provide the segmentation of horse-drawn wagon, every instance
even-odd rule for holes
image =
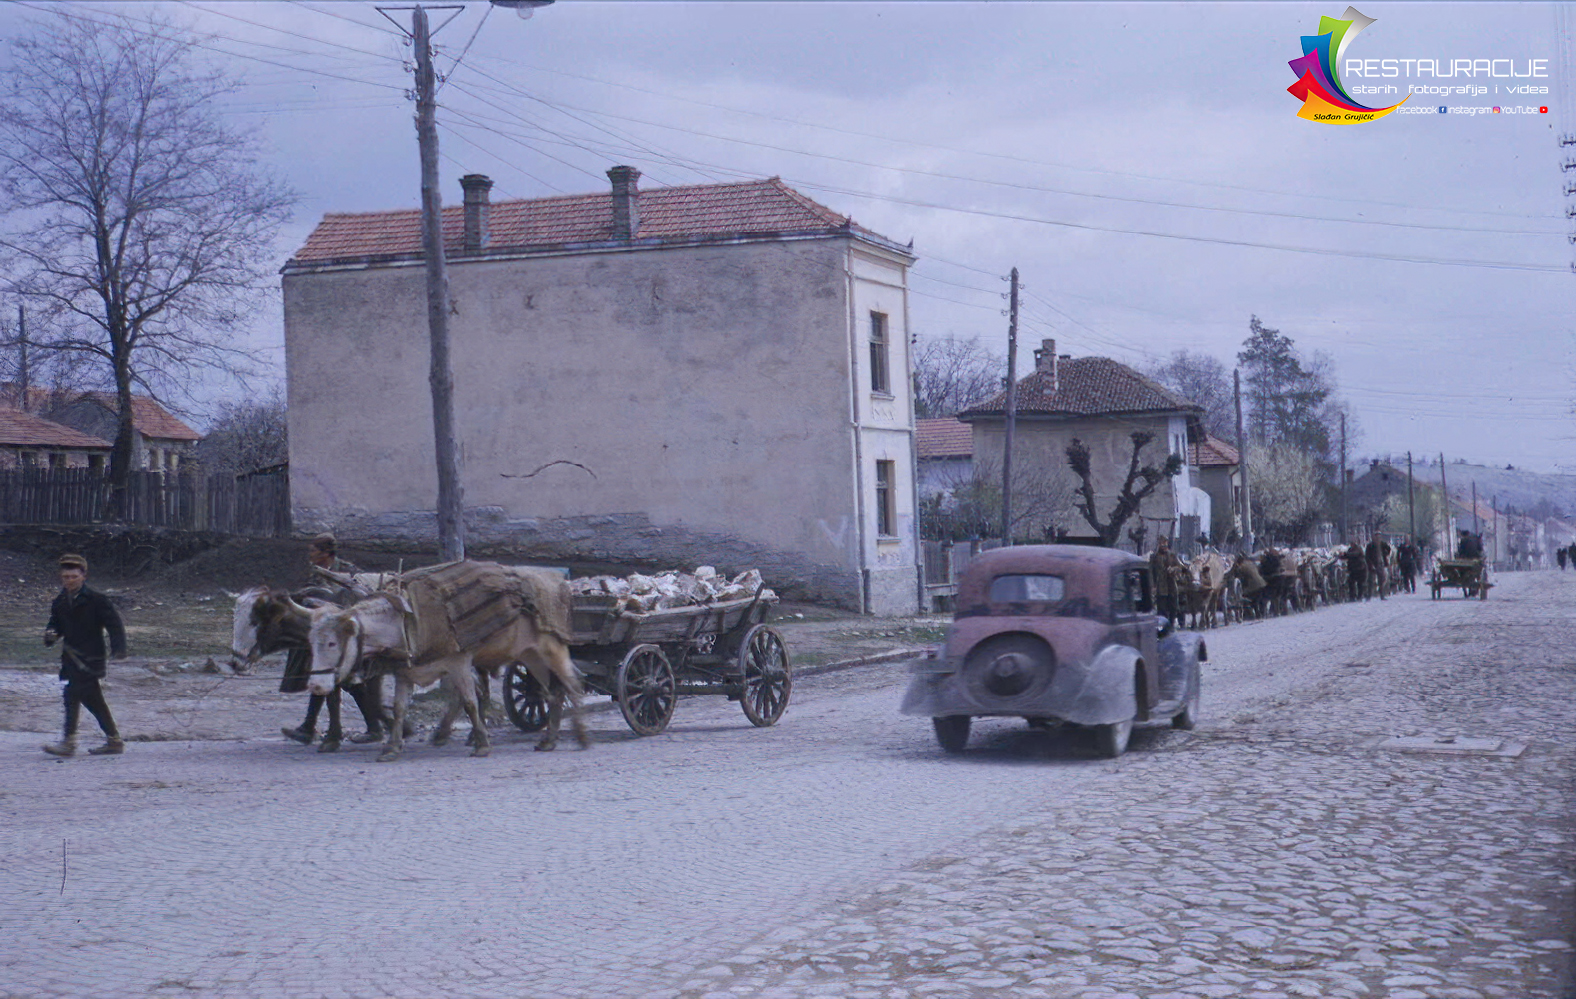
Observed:
[[[639,735],[659,735],[669,724],[679,695],[716,694],[738,701],[747,719],[758,728],[772,725],[782,716],[791,694],[792,674],[789,653],[780,633],[765,623],[777,598],[760,585],[753,597],[634,612],[611,594],[575,593],[572,599],[570,652],[586,690],[613,697],[630,728]],[[548,704],[539,683],[519,665],[509,667],[504,680],[504,704],[510,720],[524,732],[540,731],[548,722]]]
[[[1474,596],[1486,601],[1488,591],[1493,585],[1489,579],[1486,561],[1481,558],[1459,558],[1455,559],[1440,559],[1429,581],[1432,599],[1440,599],[1443,589],[1459,587],[1466,598]]]

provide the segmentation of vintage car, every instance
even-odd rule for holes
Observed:
[[[1125,752],[1135,723],[1170,721],[1175,728],[1192,729],[1200,704],[1200,661],[1208,659],[1204,639],[1196,633],[1173,631],[1170,622],[1156,613],[1149,561],[1122,551],[1072,545],[999,547],[974,558],[959,579],[954,620],[941,647],[915,664],[915,676],[902,702],[902,713],[932,717],[938,743],[950,754],[964,750],[973,716],[1017,716],[1035,725],[1064,722],[1092,728],[1100,755],[1113,758]]]

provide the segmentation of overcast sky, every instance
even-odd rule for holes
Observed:
[[[1438,454],[1487,463],[1576,472],[1575,246],[1566,240],[1576,149],[1557,140],[1575,131],[1569,74],[1571,5],[1362,3],[1374,23],[1351,44],[1347,59],[1510,59],[1518,73],[1540,59],[1547,75],[1530,79],[1389,79],[1388,84],[1483,84],[1487,95],[1413,96],[1407,106],[1484,108],[1486,113],[1396,114],[1363,125],[1333,126],[1298,119],[1289,66],[1322,15],[1341,16],[1346,4],[615,3],[562,0],[529,19],[473,1],[438,36],[442,71],[467,50],[440,94],[445,202],[458,202],[461,173],[492,175],[495,199],[603,190],[609,165],[634,164],[645,187],[775,175],[880,233],[915,246],[910,322],[919,337],[982,337],[1005,349],[1004,274],[1017,265],[1027,288],[1020,363],[1041,338],[1055,337],[1060,352],[1142,363],[1184,348],[1233,361],[1253,314],[1292,337],[1304,352],[1328,352],[1362,431],[1355,452]],[[279,243],[282,263],[324,212],[416,207],[419,179],[403,35],[368,2],[12,4],[0,8],[0,31],[11,38],[54,9],[82,17],[113,9],[139,18],[155,7],[206,34],[207,55],[246,77],[227,113],[264,136],[271,165],[303,198]],[[258,318],[257,341],[279,353],[278,309]],[[1508,95],[1507,85],[1547,86],[1547,94]],[[1357,99],[1385,107],[1401,97]]]

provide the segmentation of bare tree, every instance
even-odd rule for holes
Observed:
[[[218,472],[238,474],[278,465],[288,460],[288,439],[285,401],[278,389],[266,400],[221,404],[204,438],[197,446],[197,456],[206,468]]]
[[[1001,537],[1001,471],[999,463],[987,458],[976,461],[970,470],[958,472],[943,493],[928,498],[921,504],[921,532],[928,540],[960,540]],[[1012,535],[1016,538],[1039,536],[1051,537],[1071,507],[1073,484],[1065,468],[1038,455],[1021,455],[1013,465]]]
[[[10,223],[0,238],[19,291],[48,304],[66,330],[50,345],[98,359],[118,399],[118,425],[110,462],[112,494],[122,495],[131,470],[133,442],[132,397],[134,386],[153,394],[203,370],[245,372],[250,356],[233,345],[246,308],[264,289],[272,243],[296,196],[259,171],[254,140],[233,130],[221,119],[217,99],[237,88],[234,78],[197,62],[191,38],[167,23],[61,14],[12,44],[12,62],[0,75],[0,195]]]
[[[1204,408],[1203,422],[1208,433],[1222,439],[1235,439],[1235,418],[1231,375],[1225,364],[1212,355],[1185,350],[1175,351],[1168,360],[1154,365],[1144,372],[1147,376],[1186,399]]]
[[[977,339],[960,340],[949,336],[944,339],[923,341],[917,348],[913,360],[916,415],[922,419],[953,416],[1001,390],[1006,366],[1005,358],[990,351]]]
[[[1121,529],[1130,517],[1138,511],[1143,500],[1152,494],[1161,483],[1181,470],[1183,461],[1180,455],[1170,453],[1161,465],[1141,464],[1143,450],[1154,440],[1154,434],[1137,430],[1130,435],[1132,447],[1129,467],[1115,505],[1103,522],[1096,508],[1090,451],[1077,437],[1066,448],[1067,462],[1078,478],[1076,509],[1095,530],[1106,546],[1113,548],[1121,536]]]

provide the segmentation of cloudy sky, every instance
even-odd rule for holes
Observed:
[[[1388,106],[1412,85],[1484,85],[1486,94],[1414,95],[1407,105],[1452,108],[1342,127],[1298,119],[1289,66],[1322,15],[1341,16],[1345,4],[619,3],[563,0],[527,19],[471,1],[438,36],[445,201],[457,201],[462,172],[492,175],[495,199],[602,190],[612,164],[635,164],[647,186],[776,175],[870,228],[916,247],[910,318],[919,337],[980,337],[1005,348],[1004,274],[1017,265],[1026,287],[1021,362],[1041,338],[1055,337],[1061,352],[1143,363],[1185,348],[1232,360],[1253,314],[1292,337],[1302,351],[1329,353],[1361,430],[1357,453],[1413,453],[1576,472],[1575,245],[1567,240],[1576,148],[1558,142],[1576,129],[1571,103],[1571,5],[1364,3],[1361,13],[1376,20],[1347,50],[1348,60],[1495,59],[1494,68],[1547,73],[1528,78],[1388,79],[1401,94],[1359,101]],[[273,167],[303,198],[277,249],[282,263],[324,212],[416,207],[419,185],[404,35],[369,2],[53,4],[28,1],[0,6],[0,36],[12,37],[48,16],[163,13],[204,33],[205,55],[245,76],[226,113],[263,135]],[[256,341],[278,352],[279,318],[258,316]],[[1510,85],[1546,87],[1548,93],[1508,94]]]

